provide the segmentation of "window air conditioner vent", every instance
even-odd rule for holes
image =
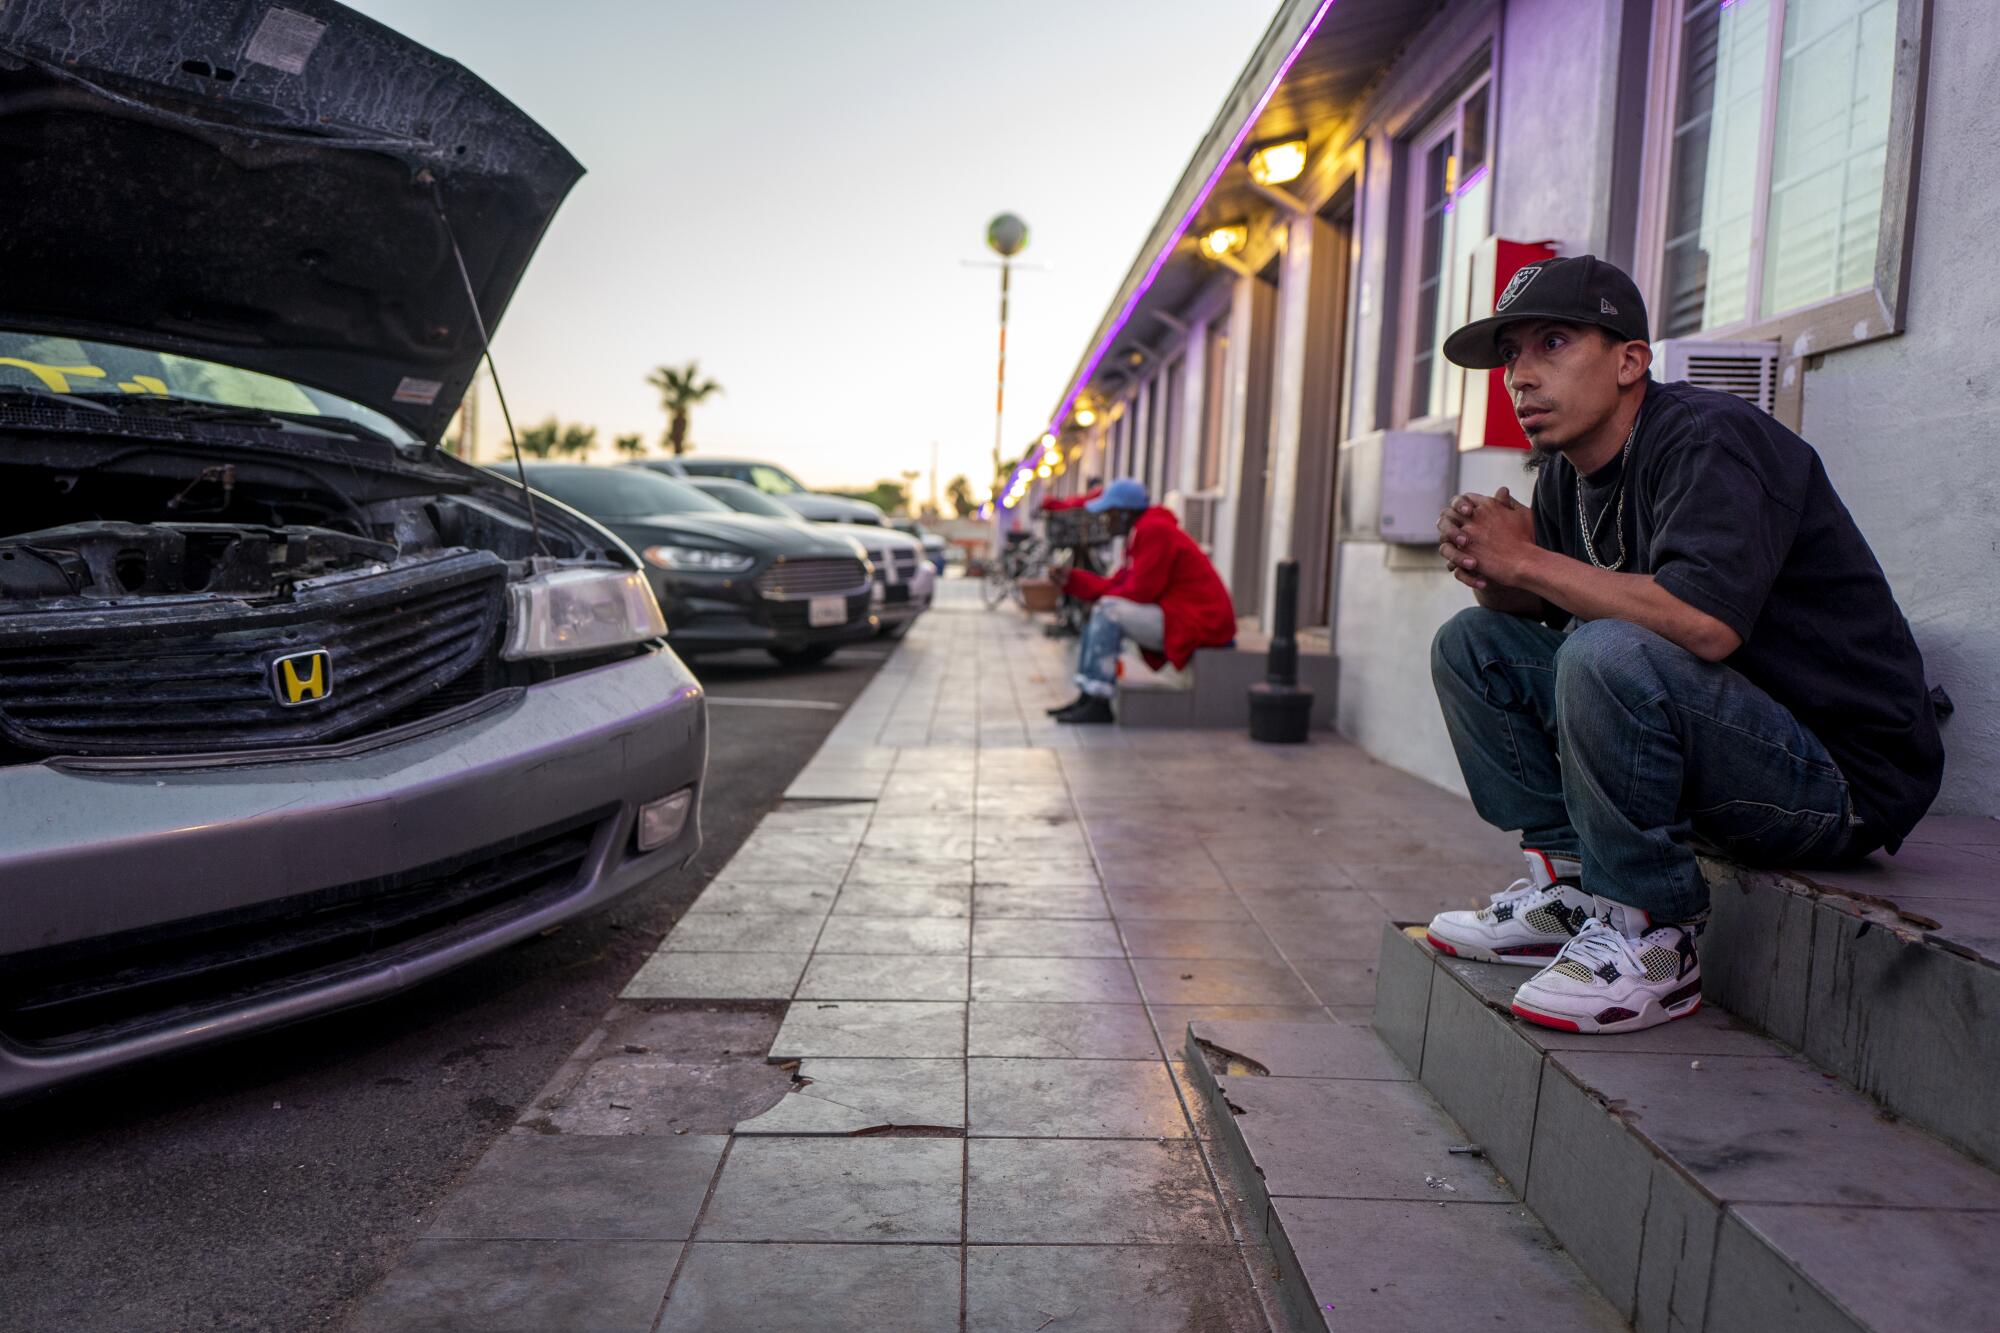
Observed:
[[[1211,551],[1215,538],[1216,521],[1219,498],[1211,496],[1187,496],[1182,499],[1185,511],[1184,527],[1191,539],[1205,551]]]
[[[1774,412],[1779,342],[1775,341],[1711,341],[1688,338],[1665,339],[1655,345],[1655,377],[1665,382],[1684,380],[1700,386],[1728,392],[1749,401],[1767,413]]]

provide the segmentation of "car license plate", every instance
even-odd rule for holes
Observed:
[[[808,622],[811,627],[839,626],[847,622],[847,598],[839,596],[825,597],[815,597],[810,600],[808,611]]]

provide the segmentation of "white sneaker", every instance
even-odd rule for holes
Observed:
[[[1514,1014],[1537,1025],[1578,1033],[1616,1033],[1650,1028],[1696,1012],[1702,1001],[1695,928],[1672,925],[1654,926],[1643,912],[1599,899],[1604,916],[1589,919],[1550,965],[1520,986],[1511,1005]]]
[[[1442,953],[1479,961],[1541,966],[1551,960],[1597,910],[1594,899],[1580,889],[1581,863],[1567,858],[1552,857],[1536,849],[1524,849],[1530,874],[1492,896],[1487,908],[1443,912],[1434,918],[1428,928],[1428,942]]]

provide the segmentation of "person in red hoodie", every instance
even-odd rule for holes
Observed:
[[[1112,722],[1116,666],[1124,640],[1130,637],[1156,671],[1164,662],[1183,669],[1199,648],[1225,646],[1234,641],[1237,620],[1229,594],[1208,558],[1181,528],[1170,510],[1150,505],[1146,487],[1134,478],[1117,478],[1084,507],[1092,513],[1112,515],[1116,531],[1127,536],[1125,564],[1110,577],[1079,570],[1051,572],[1067,593],[1095,605],[1082,635],[1075,678],[1081,693],[1075,701],[1050,713],[1064,724],[1104,724]]]

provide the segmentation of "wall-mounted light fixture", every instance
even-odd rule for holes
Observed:
[[[1228,256],[1239,253],[1248,245],[1248,225],[1241,222],[1214,227],[1203,234],[1198,243],[1201,253],[1210,259],[1221,260]]]
[[[1295,180],[1303,173],[1307,159],[1307,141],[1299,138],[1265,144],[1251,151],[1247,164],[1249,175],[1256,184],[1264,186],[1279,186]]]
[[[1076,425],[1083,428],[1088,428],[1096,423],[1097,415],[1094,410],[1086,406],[1079,406],[1075,412],[1073,419]]]

